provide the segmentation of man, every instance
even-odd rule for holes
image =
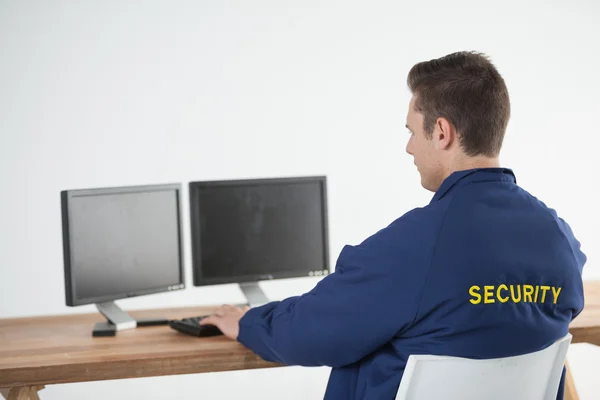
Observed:
[[[410,211],[357,246],[345,246],[341,252],[334,273],[323,279],[309,293],[249,310],[225,306],[202,323],[216,325],[229,337],[237,340],[265,359],[291,365],[333,367],[325,395],[325,399],[394,399],[409,355],[428,354],[483,358],[505,357],[541,350],[568,333],[569,324],[583,308],[583,287],[581,275],[586,258],[568,225],[540,201],[518,186],[512,170],[501,168],[498,158],[510,114],[509,95],[503,78],[485,56],[470,52],[461,52],[415,65],[407,76],[412,95],[406,120],[410,135],[406,150],[413,157],[424,188],[435,193],[429,205]],[[563,384],[561,380],[558,398],[562,398]]]

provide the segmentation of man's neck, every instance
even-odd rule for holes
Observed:
[[[465,157],[461,159],[457,159],[453,169],[456,171],[473,169],[482,168],[496,168],[500,167],[500,162],[498,157],[477,156],[475,157]]]
[[[498,157],[494,157],[480,156],[470,157],[462,155],[455,159],[447,166],[444,178],[445,179],[453,173],[458,171],[462,171],[466,170],[484,168],[496,168],[500,167],[500,162]]]

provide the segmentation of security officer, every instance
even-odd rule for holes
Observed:
[[[358,245],[344,247],[336,263],[335,272],[322,280],[308,293],[248,310],[226,305],[202,323],[217,325],[225,335],[242,343],[266,360],[292,365],[333,367],[324,399],[395,399],[409,354],[427,354],[482,358],[506,357],[541,350],[568,333],[568,325],[584,307],[582,269],[586,258],[568,224],[542,202],[517,185],[515,176],[510,169],[500,167],[498,158],[510,114],[510,100],[504,80],[486,56],[472,52],[459,52],[437,59],[416,64],[408,74],[408,85],[413,95],[408,110],[407,125],[410,135],[406,150],[414,159],[423,187],[435,193],[428,206],[410,211]],[[557,397],[563,398],[564,371]]]

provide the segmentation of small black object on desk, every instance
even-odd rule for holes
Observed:
[[[136,320],[137,326],[138,327],[148,326],[167,325],[169,324],[169,319],[163,318],[155,318],[151,319],[142,319]]]
[[[97,337],[102,337],[115,336],[117,331],[116,327],[117,326],[108,321],[96,323],[94,327],[92,332],[92,336]],[[136,327],[154,326],[163,325],[168,325],[170,321],[165,318],[155,318],[151,319],[142,319],[136,320]]]

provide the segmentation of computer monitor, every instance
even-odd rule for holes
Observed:
[[[181,211],[181,185],[176,184],[155,185],[89,189],[67,190],[61,192],[61,201],[66,303],[69,307],[95,303],[101,313],[119,330],[137,327],[136,321],[114,304],[114,300],[167,291],[184,289]]]
[[[252,306],[267,303],[268,299],[257,283],[262,280],[316,276],[323,276],[329,274],[329,262],[326,176],[268,179],[190,182],[189,187],[194,286],[237,283]]]

